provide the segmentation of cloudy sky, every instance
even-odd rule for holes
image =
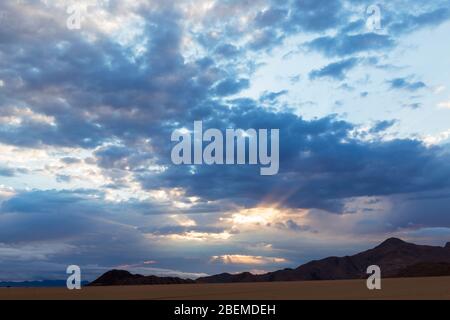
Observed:
[[[86,281],[115,267],[146,274],[192,276],[241,271],[263,272],[297,265],[324,256],[352,254],[393,236],[420,243],[441,245],[450,240],[450,5],[448,0],[403,0],[381,1],[331,0],[264,0],[118,1],[8,0],[0,2],[0,280],[62,279],[68,264],[79,264]],[[172,130],[179,128],[192,129],[194,120],[201,120],[207,128],[280,128],[280,171],[274,176],[259,176],[259,165],[219,165],[175,166],[170,160]],[[81,10],[80,29],[69,28],[74,8]]]

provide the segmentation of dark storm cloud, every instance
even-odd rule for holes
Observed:
[[[446,229],[450,229],[450,220],[447,209],[450,204],[450,194],[449,189],[443,189],[405,194],[401,194],[389,197],[389,206],[380,211],[375,215],[368,215],[359,220],[355,227],[355,231],[362,234],[367,233],[378,234],[399,231],[404,232],[406,231],[412,234],[416,232],[420,233],[420,229],[429,230],[431,234],[435,228],[437,233],[441,228]],[[450,230],[447,230],[447,237],[446,241],[448,241],[448,235]]]
[[[232,58],[239,55],[240,51],[237,47],[231,44],[221,44],[215,49],[215,53],[226,58]]]
[[[339,27],[346,19],[347,12],[343,9],[343,1],[335,0],[295,0],[291,8],[291,15],[289,21],[289,25],[296,26],[302,31],[315,32],[327,30],[327,29]]]
[[[374,126],[370,129],[370,133],[376,133],[384,131],[388,129],[397,123],[397,120],[384,120],[380,121],[377,121]]]
[[[25,174],[29,172],[29,170],[25,168],[20,168],[2,167],[0,165],[0,178],[1,176],[6,177],[14,177],[21,174]]]
[[[208,50],[212,47],[219,47],[226,44],[231,41],[237,41],[243,38],[246,33],[252,35],[251,40],[248,41],[245,47],[253,51],[269,51],[284,41],[286,36],[293,35],[303,32],[308,32],[315,33],[337,28],[346,23],[351,12],[345,9],[343,1],[335,0],[297,0],[286,2],[274,1],[241,3],[232,1],[216,3],[211,11],[212,14],[224,14],[232,18],[221,21],[206,19],[205,27],[220,26],[222,32],[221,37],[214,37],[207,33],[197,35],[199,42]],[[233,15],[246,8],[251,20],[244,34],[238,20],[233,19]]]
[[[395,19],[396,20],[392,19],[392,22],[389,26],[389,30],[396,33],[402,33],[411,32],[417,30],[421,28],[439,25],[446,21],[450,19],[450,10],[447,2],[447,7],[442,7],[429,11],[416,15],[410,14],[406,14],[402,16],[399,20]]]
[[[27,213],[31,212],[44,213],[58,213],[62,206],[68,210],[72,208],[79,208],[83,207],[84,210],[88,209],[84,206],[90,204],[85,202],[86,196],[99,194],[98,191],[92,190],[79,190],[75,192],[58,191],[54,190],[46,191],[41,191],[37,190],[19,194],[1,203],[0,212],[5,213],[5,212],[14,213]],[[95,207],[90,207],[90,212]]]
[[[450,174],[449,155],[443,153],[438,147],[428,148],[419,141],[407,139],[397,139],[389,141],[379,140],[364,142],[352,137],[351,132],[355,127],[350,123],[330,117],[308,121],[288,113],[276,113],[260,108],[244,105],[219,113],[216,118],[223,120],[204,123],[204,128],[210,127],[221,128],[233,127],[240,128],[280,128],[280,171],[278,175],[267,177],[260,177],[256,166],[196,166],[193,172],[191,166],[171,166],[165,171],[159,174],[138,175],[144,187],[151,189],[161,187],[182,187],[187,190],[188,195],[197,196],[210,200],[225,199],[249,206],[253,206],[260,201],[280,203],[288,207],[321,208],[340,213],[343,199],[350,197],[386,195],[448,187]],[[375,125],[374,130],[379,132],[388,128],[393,122],[382,122]]]
[[[334,25],[338,32],[332,36],[321,36],[309,42],[305,43],[306,48],[319,52],[328,57],[345,56],[353,55],[366,52],[383,52],[395,48],[399,37],[405,34],[413,32],[423,28],[437,26],[450,19],[450,10],[446,1],[437,1],[427,6],[423,6],[421,2],[408,3],[412,11],[419,12],[416,14],[412,14],[407,11],[401,9],[408,4],[404,3],[393,3],[393,6],[384,5],[384,3],[376,4],[379,6],[381,15],[381,33],[368,32],[366,25],[366,20],[368,17],[363,14],[368,6],[375,4],[366,0],[365,5],[360,7],[361,11],[352,12],[358,15],[362,18],[349,22],[347,15],[352,11],[346,11],[342,8],[337,8],[346,2],[341,1],[339,6],[333,2],[332,7],[337,7],[333,10],[338,15],[331,15],[331,20],[322,20]],[[314,17],[313,13],[310,17]]]
[[[390,85],[391,89],[402,89],[412,91],[416,91],[427,87],[425,83],[421,81],[410,81],[409,78],[397,78],[387,81]]]
[[[287,94],[289,92],[286,90],[280,90],[282,91],[274,92],[264,92],[261,96],[259,100],[261,101],[265,101],[274,102],[280,97]]]
[[[65,157],[61,159],[62,162],[66,164],[77,164],[81,162],[81,160],[77,158],[73,157]]]
[[[96,189],[78,189],[76,190],[43,190],[23,191],[4,201],[0,205],[0,214],[19,214],[23,215],[42,214],[58,216],[71,215],[90,216],[94,219],[97,214],[100,216],[116,213],[123,213],[154,214],[154,215],[171,213],[171,208],[167,202],[162,202],[140,201],[133,199],[121,202],[114,202],[106,201],[105,197],[105,193]]]
[[[309,79],[314,80],[318,78],[327,77],[331,78],[335,80],[343,80],[347,72],[357,66],[360,59],[354,58],[347,59],[332,63],[320,69],[316,70],[312,70],[309,74]]]
[[[147,53],[133,61],[129,58],[131,53],[109,38],[101,37],[94,43],[87,41],[80,33],[70,32],[47,16],[38,17],[33,23],[39,23],[55,31],[50,34],[44,33],[39,41],[34,37],[23,39],[25,33],[32,33],[31,30],[18,29],[20,25],[13,25],[8,32],[20,34],[8,44],[0,43],[0,49],[5,55],[0,64],[12,76],[21,78],[22,85],[9,93],[14,99],[38,112],[54,118],[55,125],[32,121],[23,122],[17,126],[3,126],[0,130],[0,140],[5,143],[28,146],[52,145],[94,147],[115,136],[127,139],[150,134],[149,127],[157,131],[158,124],[165,120],[175,117],[182,111],[197,105],[206,98],[210,88],[220,79],[219,75],[225,73],[211,64],[207,65],[195,62],[186,64],[180,52],[181,35],[180,16],[174,11],[151,12],[141,11],[147,22],[145,33],[150,37],[147,43]],[[235,93],[249,84],[247,79],[230,80],[219,83],[216,88],[218,94],[223,95]],[[46,94],[46,88],[53,88],[55,95]],[[20,57],[9,53],[21,51]],[[23,18],[16,11],[18,21]]]
[[[240,92],[240,91],[249,87],[249,80],[247,79],[226,79],[217,84],[215,88],[217,95],[222,96],[226,96],[236,94]]]
[[[67,115],[59,117],[57,127],[50,124],[32,121],[23,121],[20,126],[10,125],[5,125],[0,128],[0,141],[4,143],[9,144],[26,147],[39,147],[44,145],[67,146],[78,146],[88,148],[96,146],[104,138],[106,138],[107,133],[94,125],[89,123],[75,115]],[[33,134],[28,133],[33,132]]]
[[[422,107],[422,103],[405,103],[407,104],[403,104],[402,107],[406,108],[410,108],[410,109],[414,110],[418,109]]]
[[[306,43],[305,46],[311,50],[320,52],[321,53],[328,57],[353,55],[358,53],[365,52],[379,51],[389,49],[394,47],[395,41],[388,35],[382,35],[374,33],[366,33],[362,34],[351,35],[343,34],[338,34],[335,36],[323,36]]]
[[[448,214],[448,209],[450,205],[450,195],[449,191],[444,189],[445,190],[431,191],[394,197],[390,213],[387,217],[387,221],[391,224],[400,228],[410,228],[431,227],[445,227],[450,228],[450,217]]]
[[[123,146],[113,146],[104,148],[98,150],[95,154],[97,157],[98,163],[101,167],[106,168],[113,168],[118,163],[124,159],[128,159],[128,157],[136,150]]]
[[[280,35],[279,33],[274,30],[270,29],[266,29],[263,31],[261,31],[254,36],[252,40],[248,43],[248,48],[252,50],[258,51],[260,50],[269,49],[269,50],[276,46],[281,44],[284,38],[284,35]]]
[[[101,211],[91,203],[87,202],[85,198],[89,193],[87,190],[76,192],[52,191],[32,191],[19,194],[3,202],[0,208],[0,242],[5,243],[16,243],[32,241],[45,241],[57,239],[64,239],[72,237],[87,230],[92,230],[92,226],[89,222],[89,214],[94,214]]]
[[[301,232],[307,231],[311,231],[311,227],[306,225],[300,225],[294,221],[290,219],[285,222],[278,222],[276,225],[277,228],[294,231]]]
[[[279,8],[273,7],[275,8],[270,8],[264,11],[259,12],[256,16],[254,21],[255,25],[261,28],[264,27],[271,27],[278,24],[285,19],[286,19],[288,12],[289,11],[283,8]]]
[[[11,177],[15,175],[15,171],[13,169],[9,168],[1,168],[0,166],[0,176],[9,177]]]
[[[159,227],[158,228],[152,227],[144,228],[140,228],[140,230],[147,233],[151,233],[157,235],[183,234],[189,232],[220,233],[225,231],[225,229],[216,227],[208,226],[190,226],[170,225]]]
[[[153,35],[147,39],[146,53],[132,61],[128,51],[110,39],[101,36],[95,43],[88,42],[78,33],[70,33],[60,28],[56,21],[46,16],[33,21],[54,30],[51,34],[44,33],[31,38],[33,26],[12,25],[6,34],[17,33],[18,37],[8,37],[0,48],[6,54],[1,66],[9,65],[9,74],[19,76],[24,80],[15,97],[36,111],[55,118],[55,125],[30,121],[24,122],[19,126],[4,126],[0,131],[0,140],[10,144],[29,146],[50,145],[96,147],[114,136],[124,141],[124,145],[103,147],[96,151],[97,164],[106,169],[137,168],[150,158],[166,166],[169,152],[167,138],[174,128],[189,124],[196,119],[209,118],[211,125],[224,128],[230,125],[249,127],[252,122],[256,128],[289,128],[282,140],[282,178],[274,177],[271,182],[262,186],[252,170],[244,174],[240,168],[198,168],[196,175],[188,174],[186,168],[171,166],[152,183],[148,181],[153,174],[135,172],[146,187],[186,187],[190,194],[211,198],[230,197],[242,203],[256,203],[258,198],[254,191],[255,182],[262,190],[262,194],[269,194],[272,190],[293,189],[285,201],[291,206],[313,206],[338,208],[341,197],[371,193],[401,192],[407,186],[370,170],[370,159],[380,157],[381,164],[387,168],[395,167],[399,181],[408,181],[406,166],[419,166],[411,162],[428,154],[430,161],[440,162],[433,150],[427,150],[416,141],[411,140],[365,143],[347,138],[354,125],[330,117],[309,121],[287,114],[279,114],[254,107],[258,103],[250,99],[239,99],[240,106],[231,112],[211,100],[238,93],[250,86],[249,80],[237,74],[231,65],[229,70],[217,66],[212,58],[203,58],[187,63],[181,53],[182,28],[180,24],[181,17],[178,11],[164,8],[159,11],[143,10],[139,13],[146,19],[145,34]],[[327,56],[346,56],[368,51],[391,49],[396,44],[392,36],[373,33],[347,34],[350,29],[356,30],[356,22],[352,28],[343,29],[348,23],[347,10],[341,1],[308,1],[293,1],[290,6],[275,3],[266,10],[255,12],[254,24],[260,29],[247,45],[253,50],[260,50],[274,43],[279,43],[284,36],[281,32],[292,33],[302,30],[312,32],[334,28],[342,30],[334,36],[321,36],[306,44],[309,49],[321,52]],[[358,58],[350,57],[311,72],[310,78],[327,77],[342,79],[347,71],[356,66]],[[235,57],[242,49],[230,43],[220,41],[211,48],[225,58]],[[393,163],[388,151],[395,143],[412,155],[404,166],[400,163]],[[445,16],[442,10],[409,18],[413,25],[427,25],[435,15],[440,22]],[[394,79],[390,84],[395,88],[414,90],[425,85],[420,82],[409,82],[404,79]],[[219,177],[225,174],[234,188],[220,190]],[[142,149],[141,138],[152,137],[153,153]],[[55,87],[60,98],[48,97],[43,89]],[[208,176],[218,184],[212,188],[203,181]],[[268,93],[263,99],[275,100],[278,93]],[[20,58],[7,53],[14,51],[22,51]],[[433,182],[421,182],[424,189]],[[12,11],[13,15],[21,18],[19,11]],[[347,158],[345,166],[339,158]],[[300,201],[300,189],[304,195]],[[208,47],[213,42],[204,42]],[[421,187],[413,184],[412,189]],[[357,174],[349,174],[356,169]],[[418,174],[427,174],[418,170]]]
[[[183,275],[178,270],[193,272],[203,271],[216,273],[206,264],[215,249],[202,248],[203,257],[199,257],[198,250],[195,245],[186,248],[185,254],[167,252],[167,245],[147,239],[145,233],[160,236],[190,232],[221,233],[224,229],[206,225],[183,227],[176,225],[167,225],[167,220],[162,219],[158,220],[144,215],[149,213],[166,215],[169,211],[169,207],[153,207],[153,203],[136,202],[130,201],[122,203],[107,202],[101,193],[94,190],[42,190],[36,191],[20,192],[2,203],[0,212],[0,279],[38,279],[65,278],[65,268],[71,264],[81,265],[85,279],[91,280],[110,269],[135,264],[141,264],[145,261],[155,260],[153,267],[168,270],[143,270],[147,274],[157,272]],[[137,213],[136,217],[144,217],[133,222],[133,212]],[[161,220],[166,225],[161,227]]]
[[[149,243],[138,228],[129,223],[128,219],[135,211],[141,215],[145,212],[150,213],[153,209],[160,214],[167,214],[167,208],[152,208],[152,203],[135,202],[115,203],[106,201],[100,192],[93,190],[43,190],[37,191],[22,192],[3,202],[0,208],[0,243],[10,246],[23,245],[29,244],[37,248],[44,244],[45,251],[43,256],[31,255],[29,269],[43,261],[49,260],[67,265],[75,263],[82,265],[86,264],[107,266],[145,260],[155,254],[156,248],[149,249]],[[8,257],[2,257],[2,263],[8,262]],[[58,251],[62,245],[63,252]],[[10,257],[14,260],[21,257]]]
[[[3,126],[0,130],[0,141],[10,144],[37,147],[45,145],[95,147],[114,137],[131,141],[143,136],[162,136],[161,123],[210,112],[207,108],[199,107],[217,96],[225,96],[238,93],[250,85],[248,78],[238,74],[233,69],[246,61],[244,60],[219,68],[213,59],[201,58],[196,61],[186,62],[181,52],[183,30],[181,13],[170,6],[161,6],[155,11],[145,7],[139,8],[139,15],[145,18],[144,35],[140,41],[145,44],[146,53],[133,59],[129,48],[123,47],[108,37],[101,36],[94,42],[87,41],[80,32],[69,32],[57,17],[64,16],[64,12],[56,12],[52,15],[44,14],[46,7],[30,6],[39,13],[33,20],[26,19],[16,6],[2,4],[2,11],[7,12],[9,17],[17,21],[27,21],[26,24],[6,24],[2,31],[2,39],[0,46],[4,59],[0,62],[2,77],[12,84],[20,77],[22,84],[14,88],[8,87],[2,93],[22,105],[54,118],[55,125],[28,120],[17,126]],[[232,59],[238,55],[245,54],[246,49],[264,50],[280,43],[286,35],[304,31],[312,32],[347,26],[348,9],[342,1],[317,1],[305,0],[282,4],[275,1],[264,10],[255,10],[253,24],[260,28],[254,32],[246,46],[239,48],[229,41],[234,37],[241,37],[247,33],[229,34],[215,42],[203,42],[206,47],[226,59]],[[333,36],[320,36],[305,45],[312,50],[321,52],[327,56],[345,56],[367,51],[387,49],[393,47],[395,41],[391,36],[372,33],[349,34],[342,31]],[[412,19],[415,25],[429,23],[436,16],[437,21],[441,21],[445,15],[443,10],[434,9],[428,14],[424,13]],[[242,5],[234,3],[223,3],[215,7],[218,12],[238,12]],[[254,10],[259,6],[248,4],[249,10]],[[36,32],[36,30],[53,30],[50,32]],[[54,94],[49,95],[45,92],[51,89]],[[22,52],[19,57],[13,52]],[[220,19],[215,22],[226,23]]]

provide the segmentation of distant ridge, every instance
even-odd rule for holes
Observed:
[[[110,270],[89,285],[163,284],[182,283],[225,283],[248,282],[295,281],[318,280],[359,279],[367,277],[366,270],[369,265],[378,265],[381,269],[382,277],[405,277],[438,276],[450,275],[450,241],[443,247],[412,244],[397,238],[389,238],[374,248],[351,256],[337,257],[329,257],[319,260],[315,260],[302,265],[294,269],[285,269],[258,275],[247,272],[236,274],[223,273],[211,276],[203,277],[193,280],[187,280],[179,278],[133,275],[127,271],[119,270]]]
[[[48,287],[66,287],[66,280],[38,280],[34,281],[0,281],[0,287],[11,287],[30,288],[35,287],[33,288]],[[82,281],[81,285],[84,285],[88,284],[88,281]]]
[[[251,282],[274,281],[326,280],[351,279],[363,278],[367,277],[366,271],[368,266],[374,264],[380,266],[383,277],[392,277],[407,276],[411,273],[403,270],[406,268],[421,263],[421,269],[415,269],[415,276],[420,276],[420,270],[427,271],[422,275],[425,276],[432,271],[429,270],[439,266],[435,263],[450,263],[450,246],[443,247],[420,245],[409,243],[397,238],[389,238],[374,248],[351,256],[339,257],[329,257],[324,259],[311,261],[294,269],[286,269],[259,275],[246,276],[246,281]],[[237,274],[228,276],[227,281],[223,281],[226,277],[216,275],[197,279],[200,283],[234,282],[241,277],[241,274]],[[429,264],[430,268],[423,267]],[[440,275],[450,275],[449,273]]]
[[[176,277],[160,277],[151,275],[149,276],[145,276],[137,274],[131,274],[130,272],[123,270],[112,270],[107,272],[94,281],[88,284],[91,286],[97,286],[120,285],[144,285],[167,284],[174,284],[195,283],[194,280],[187,279],[183,279]]]

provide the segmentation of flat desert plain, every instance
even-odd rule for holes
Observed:
[[[221,300],[275,300],[279,299],[294,300],[323,299],[341,300],[346,299],[443,299],[450,300],[450,277],[429,277],[427,278],[406,278],[382,279],[382,290],[368,290],[364,280],[316,281],[287,282],[247,283],[221,284],[196,284],[162,285],[124,286],[94,287],[84,287],[80,290],[68,290],[64,288],[0,288],[0,299],[54,299],[63,300],[80,299],[84,300],[101,299],[126,299],[149,300],[194,300],[199,299],[212,300],[216,299]]]

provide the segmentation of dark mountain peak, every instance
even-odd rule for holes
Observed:
[[[175,284],[194,283],[194,281],[190,279],[183,279],[176,277],[160,277],[152,275],[148,276],[144,276],[139,274],[132,274],[125,270],[110,270],[102,275],[97,279],[89,284],[89,286],[97,286],[120,285],[138,285],[145,284],[149,285],[156,284]]]
[[[131,275],[131,273],[129,271],[123,270],[114,269],[109,271],[108,271],[103,275],[106,276],[124,277],[132,276]]]
[[[378,247],[395,247],[404,244],[406,244],[406,242],[398,238],[392,237],[385,240],[385,241],[381,243]]]
[[[95,286],[102,285],[139,285],[162,284],[205,283],[222,283],[284,281],[325,280],[350,279],[359,279],[367,277],[367,267],[374,264],[380,266],[385,277],[435,276],[450,275],[450,241],[444,247],[438,246],[418,245],[406,242],[397,238],[389,238],[376,247],[350,256],[339,257],[333,256],[318,260],[314,260],[302,265],[295,269],[288,268],[264,274],[253,274],[249,272],[244,272],[235,274],[225,273],[203,277],[195,280],[165,277],[134,275],[125,270],[110,270],[89,285]]]
[[[92,285],[101,285],[111,283],[119,283],[126,280],[135,277],[131,273],[125,270],[120,270],[114,269],[109,271],[108,271],[102,275],[97,279],[89,284]]]

